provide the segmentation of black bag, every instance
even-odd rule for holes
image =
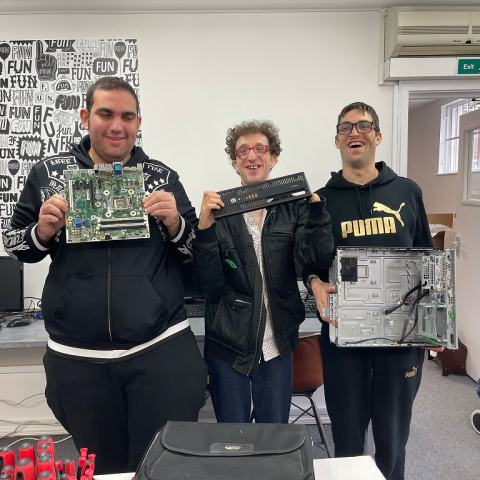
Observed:
[[[176,422],[168,422],[153,438],[135,474],[135,480],[253,480],[314,480],[312,449],[312,440],[304,425],[281,424]]]

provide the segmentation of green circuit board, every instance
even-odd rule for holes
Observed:
[[[97,241],[126,240],[130,239],[149,238],[149,232],[148,217],[143,208],[142,200],[145,195],[142,164],[135,167],[123,167],[120,162],[110,164],[95,165],[94,169],[76,170],[68,170],[64,172],[65,180],[65,192],[69,207],[66,220],[66,231],[67,243],[77,243]]]

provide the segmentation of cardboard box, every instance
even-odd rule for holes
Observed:
[[[443,248],[451,249],[455,248],[456,235],[455,226],[456,214],[452,213],[445,213],[441,214],[427,214],[427,216],[435,247],[445,249]]]
[[[434,225],[432,224],[437,224],[444,225],[452,229],[453,228],[455,227],[456,214],[452,213],[432,214],[428,214],[427,212],[427,216],[429,224]]]

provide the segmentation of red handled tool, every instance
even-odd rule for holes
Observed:
[[[33,461],[29,458],[24,457],[18,461],[15,467],[15,480],[35,480],[35,467]]]
[[[35,462],[35,453],[33,444],[31,442],[27,441],[20,444],[18,450],[18,458],[19,460],[23,459],[28,458],[32,461],[33,465]]]
[[[9,465],[15,465],[15,455],[12,447],[3,447],[1,448],[0,449],[0,471],[2,470],[4,466]]]

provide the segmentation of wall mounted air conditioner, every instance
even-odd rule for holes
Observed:
[[[392,7],[387,10],[385,28],[385,61],[391,57],[406,56],[439,56],[480,55],[480,7],[420,7],[412,6],[410,7]]]

